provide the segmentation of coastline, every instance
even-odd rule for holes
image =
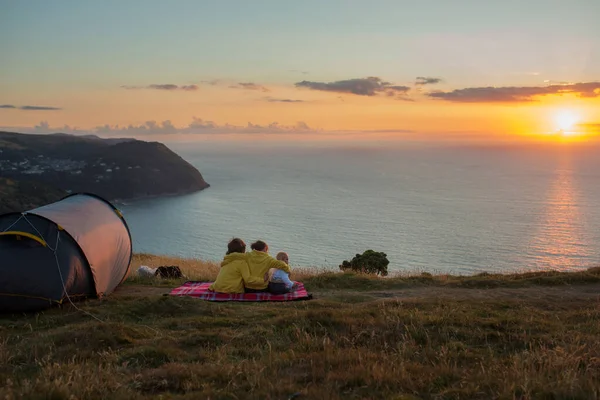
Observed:
[[[108,199],[116,205],[119,204],[129,205],[129,202],[133,202],[142,200],[146,200],[158,198],[175,197],[187,195],[203,191],[211,187],[207,182],[205,187],[198,189],[186,190],[182,190],[177,192],[173,192],[161,194],[156,194],[140,196],[131,197],[115,199]]]
[[[295,279],[313,278],[317,279],[324,278],[344,281],[348,278],[356,283],[361,282],[365,288],[371,288],[374,283],[384,288],[393,288],[402,287],[407,283],[415,283],[436,286],[452,286],[469,288],[484,287],[505,287],[537,285],[549,286],[565,284],[591,283],[600,284],[600,264],[579,270],[570,271],[548,270],[526,270],[511,272],[479,272],[471,274],[443,273],[432,273],[415,270],[390,271],[388,276],[379,276],[340,270],[336,267],[323,267],[291,265]],[[220,267],[221,260],[212,260],[172,256],[139,252],[134,252],[130,269],[130,278],[135,279],[137,268],[143,265],[149,266],[154,268],[163,265],[177,265],[193,280],[215,279]],[[361,285],[353,284],[353,289],[361,290]]]

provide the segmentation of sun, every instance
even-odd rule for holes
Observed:
[[[579,122],[580,118],[578,114],[571,110],[561,110],[555,115],[554,119],[555,125],[557,130],[562,132],[565,134],[571,133],[574,131],[575,125]]]

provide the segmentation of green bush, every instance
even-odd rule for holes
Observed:
[[[362,255],[357,253],[351,261],[344,260],[339,267],[341,271],[350,270],[362,273],[379,275],[382,276],[387,276],[388,272],[387,268],[389,261],[386,254],[382,252],[376,252],[372,250],[367,250]]]

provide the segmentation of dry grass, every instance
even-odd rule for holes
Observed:
[[[130,270],[129,280],[132,282],[137,282],[141,281],[136,276],[136,272],[139,267],[143,265],[153,268],[164,266],[175,265],[180,267],[187,279],[199,281],[209,281],[213,280],[217,277],[220,266],[219,262],[201,260],[166,256],[160,256],[148,254],[134,254]],[[303,280],[309,277],[317,275],[324,272],[326,270],[315,268],[293,268],[293,278],[297,280]]]
[[[325,288],[330,289],[351,289],[357,291],[382,290],[391,290],[419,286],[443,286],[477,288],[514,287],[521,287],[535,285],[549,286],[594,283],[600,283],[600,266],[576,272],[545,271],[504,274],[481,273],[471,276],[460,276],[444,274],[433,275],[429,273],[397,272],[386,278],[348,272],[342,273],[322,268],[292,267],[293,273],[292,278],[306,283],[315,289]],[[217,262],[144,254],[135,254],[133,258],[128,283],[151,283],[157,285],[172,285],[175,281],[167,281],[140,279],[136,276],[136,271],[142,264],[154,268],[163,265],[178,265],[188,280],[205,281],[211,281],[215,279],[221,266]]]
[[[144,265],[152,268],[156,268],[160,266],[166,266],[175,265],[180,267],[184,275],[191,280],[214,280],[218,273],[220,266],[218,262],[206,261],[195,259],[190,259],[164,256],[160,256],[148,254],[134,254],[131,265],[129,279],[135,279],[137,270],[140,266]]]
[[[63,399],[419,399],[599,399],[600,393],[600,312],[598,276],[599,268],[579,273],[465,277],[418,276],[387,279],[379,279],[350,274],[319,274],[304,278],[308,290],[319,293],[314,301],[285,303],[237,303],[217,304],[189,298],[127,295],[127,286],[120,295],[82,303],[78,306],[98,317],[102,323],[68,306],[33,315],[0,316],[0,399]],[[215,264],[138,255],[136,265],[180,265],[191,277],[209,277],[217,272]],[[133,278],[127,285],[140,285]],[[181,282],[162,282],[173,286]]]

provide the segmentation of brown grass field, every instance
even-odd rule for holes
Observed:
[[[195,299],[162,296],[181,282],[131,277],[113,294],[102,299],[66,305],[36,314],[0,315],[0,399],[442,399],[600,399],[600,267],[580,272],[543,272],[506,275],[485,274],[462,276],[420,274],[381,278],[352,274],[296,269],[293,278],[302,281],[315,298],[310,301],[282,303],[211,303]],[[211,280],[216,276],[218,264],[136,254],[132,270],[140,266],[179,265],[190,280]]]

